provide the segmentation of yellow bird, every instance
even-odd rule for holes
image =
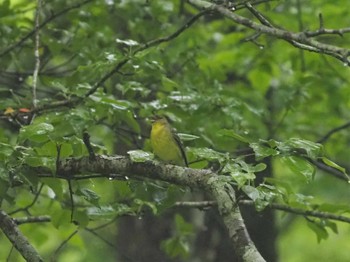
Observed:
[[[150,137],[153,150],[154,154],[164,161],[169,163],[178,165],[183,166],[188,166],[188,164],[184,148],[178,135],[175,133],[165,117],[155,116],[152,121],[152,128]]]

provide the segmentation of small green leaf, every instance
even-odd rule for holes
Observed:
[[[295,156],[286,156],[281,158],[282,163],[289,167],[291,170],[292,171],[305,177],[307,181],[307,182],[311,181],[315,173],[315,169],[313,165],[312,165],[306,160],[302,158]]]
[[[6,159],[12,154],[14,150],[13,146],[9,145],[10,144],[0,143],[0,161],[4,161]]]
[[[181,133],[177,133],[177,134],[183,142],[184,141],[191,141],[197,139],[198,139],[201,137],[190,134]]]
[[[219,161],[227,159],[226,155],[209,148],[190,148],[188,151],[196,157],[200,159],[213,160],[217,160]]]
[[[266,169],[267,165],[263,163],[260,163],[256,165],[252,168],[252,172],[260,172]]]
[[[38,124],[34,124],[22,127],[20,131],[19,140],[23,141],[27,139],[36,142],[44,142],[50,139],[49,138],[48,136],[54,129],[53,125],[45,123],[40,123]]]
[[[232,130],[226,129],[221,129],[223,130],[219,130],[218,133],[220,135],[230,137],[238,140],[244,143],[248,143],[250,142],[249,139],[239,134],[238,134]]]
[[[129,127],[133,129],[132,130],[136,132],[136,133],[140,133],[141,131],[140,125],[139,125],[138,121],[136,121],[134,114],[130,111],[125,111],[127,112],[123,112],[123,114],[120,114],[121,119],[126,122]]]
[[[133,162],[144,162],[155,159],[154,158],[154,155],[152,153],[140,150],[131,150],[127,152],[129,154],[130,158]]]
[[[270,147],[265,146],[260,144],[261,143],[250,143],[250,145],[249,145],[253,150],[255,154],[256,159],[259,160],[265,158],[265,157],[274,156],[278,155],[279,153],[278,151]]]
[[[89,202],[94,205],[94,206],[99,207],[99,202],[100,196],[93,191],[87,188],[81,188],[77,190],[76,194],[79,196],[83,196],[85,200]]]
[[[24,163],[30,166],[35,167],[47,167],[51,169],[51,170],[55,169],[56,163],[56,159],[52,158],[52,157],[34,156],[28,156],[24,158]]]
[[[338,230],[337,225],[336,223],[329,220],[323,220],[326,226],[332,230],[334,232],[332,233],[338,234]]]
[[[177,232],[178,232],[182,235],[189,235],[193,233],[193,225],[189,223],[187,223],[181,215],[177,214],[176,213],[175,219],[175,223]]]
[[[65,210],[60,209],[62,208],[57,208],[51,215],[51,222],[55,228],[56,226],[57,230],[59,227],[63,225],[67,225],[70,224],[71,216],[71,211]]]
[[[169,91],[172,91],[173,89],[178,87],[178,84],[172,80],[164,76],[162,78],[162,84],[165,89]]]
[[[321,158],[324,163],[329,166],[338,170],[344,174],[348,180],[349,182],[350,180],[350,179],[346,172],[346,169],[340,166],[334,162],[329,159],[325,157],[323,157]]]
[[[115,218],[116,216],[131,215],[135,215],[135,212],[128,206],[123,204],[119,204],[114,208],[111,206],[91,207],[87,209],[88,215],[90,219],[94,219],[98,220],[105,219],[109,220]]]
[[[324,240],[328,238],[328,233],[326,229],[324,227],[317,223],[309,221],[307,221],[307,224],[310,229],[316,234],[318,243],[320,243],[321,240]]]
[[[57,179],[47,178],[41,178],[40,180],[50,188],[54,193],[54,197],[58,199],[59,200],[63,200],[63,190],[62,181]]]
[[[158,212],[156,205],[155,206],[154,202],[144,201],[140,199],[136,199],[135,198],[134,203],[137,204],[139,210],[141,210],[141,208],[145,207],[149,207],[152,211],[152,212],[154,215],[157,214],[157,210]]]
[[[174,236],[166,240],[161,242],[161,248],[171,257],[179,257],[183,259],[186,259],[189,255],[190,248],[189,247],[188,237],[193,233],[193,225],[186,222],[181,215],[177,214],[175,217],[175,227],[176,231]]]
[[[162,241],[161,245],[162,251],[163,249],[166,253],[168,255],[173,258],[178,257],[185,259],[189,256],[189,247],[188,243],[184,241],[181,237],[176,237],[172,238]]]
[[[234,168],[234,166],[230,165],[225,165],[224,169],[223,170],[224,173],[229,171],[230,175],[232,178],[237,184],[238,188],[240,188],[247,183],[255,179],[255,177],[254,173],[247,173],[242,171],[238,168]]]
[[[254,187],[247,185],[246,185],[242,187],[242,190],[251,200],[256,201],[259,197],[260,195],[258,190]]]

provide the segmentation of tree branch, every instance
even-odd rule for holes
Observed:
[[[189,0],[190,3],[200,8],[204,8],[208,10],[212,10],[217,12],[235,22],[242,25],[257,31],[258,32],[270,35],[284,40],[296,47],[302,49],[312,52],[315,52],[329,55],[343,62],[344,64],[349,65],[350,61],[348,58],[350,55],[350,50],[327,44],[318,41],[310,37],[314,35],[324,34],[330,31],[322,31],[321,34],[319,30],[314,32],[301,32],[295,33],[282,29],[262,24],[259,24],[249,19],[234,13],[229,9],[221,5],[214,4],[206,1],[200,0]],[[350,28],[343,29],[339,29],[338,31],[343,33],[350,32]]]
[[[36,107],[37,103],[37,86],[38,76],[40,68],[40,58],[39,51],[40,41],[40,37],[39,24],[40,20],[41,4],[42,6],[41,0],[37,0],[37,5],[35,15],[35,45],[34,52],[35,62],[35,66],[33,74],[33,78],[32,97],[32,103],[34,108]]]
[[[300,208],[295,208],[282,204],[272,203],[268,205],[268,208],[294,214],[319,218],[324,219],[329,219],[342,222],[349,223],[350,225],[350,217],[348,217],[331,213],[314,210],[307,210]],[[183,202],[177,202],[173,205],[176,207],[182,207],[193,208],[206,209],[217,205],[216,201],[201,201],[197,202],[193,201],[187,201]],[[250,206],[254,207],[254,202],[251,200],[240,200],[238,205]]]
[[[46,216],[40,216],[28,217],[14,218],[13,221],[18,225],[30,223],[36,223],[51,222],[51,218],[52,217],[44,215]]]
[[[134,163],[126,157],[120,156],[107,156],[97,155],[95,160],[91,161],[90,157],[76,158],[70,158],[60,161],[59,165],[57,177],[65,179],[70,178],[81,177],[88,173],[102,174],[100,176],[108,177],[112,174],[118,174],[118,176],[126,176],[137,179],[141,177],[146,178],[160,180],[183,186],[187,186],[193,188],[199,188],[211,194],[218,205],[218,209],[229,233],[232,245],[241,261],[265,261],[255,247],[249,236],[240,213],[235,197],[235,193],[226,176],[219,176],[211,170],[201,170],[181,167],[170,165],[159,164],[154,162]],[[33,168],[37,174],[47,174],[49,170],[44,170],[41,168]]]
[[[342,130],[350,127],[350,122],[348,122],[340,126],[333,129],[332,129],[328,132],[321,138],[316,142],[318,143],[323,143],[327,141],[331,136],[337,132],[341,131]]]
[[[0,210],[0,227],[4,233],[13,245],[16,248],[26,261],[36,262],[43,261],[43,260],[38,253],[18,228],[18,227],[13,219],[9,216],[4,211]]]

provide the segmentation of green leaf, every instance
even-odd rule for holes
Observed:
[[[193,225],[189,223],[185,222],[185,221],[181,215],[177,214],[176,213],[175,220],[175,228],[176,232],[175,236],[172,237],[166,240],[161,242],[161,248],[171,257],[176,258],[174,257],[179,257],[183,259],[186,259],[189,255],[189,251],[190,251],[189,247],[188,238],[193,232]]]
[[[195,156],[196,158],[209,160],[210,161],[216,160],[220,161],[228,159],[227,158],[227,156],[225,154],[221,153],[209,148],[189,148],[188,151],[189,152]]]
[[[6,159],[12,154],[14,150],[13,146],[9,145],[10,144],[0,143],[0,161],[5,161],[5,159]]]
[[[318,243],[320,243],[321,240],[326,240],[328,237],[328,233],[326,229],[318,223],[313,222],[309,221],[307,221],[307,224],[310,229],[316,234]]]
[[[243,136],[239,134],[238,134],[232,130],[227,129],[223,129],[218,131],[218,135],[230,137],[238,140],[239,141],[240,141],[244,143],[248,143],[250,142],[248,138]]]
[[[127,111],[122,114],[120,114],[121,119],[126,122],[126,123],[134,132],[139,133],[141,132],[140,126],[138,122],[138,120],[137,122],[134,115],[131,111]]]
[[[238,164],[230,162],[225,165],[222,171],[224,173],[229,173],[231,177],[237,184],[238,188],[240,188],[251,181],[255,179],[255,174],[251,172],[247,172],[243,171],[241,167]]]
[[[123,110],[128,110],[130,106],[130,103],[127,101],[117,100],[112,98],[106,97],[102,97],[97,95],[93,95],[89,98],[95,102],[97,102],[101,105],[106,105],[113,109],[114,110],[120,110],[125,111]]]
[[[35,156],[28,156],[24,158],[24,163],[30,166],[35,167],[47,167],[51,169],[52,170],[55,168],[56,164],[56,159],[51,157]]]
[[[182,235],[189,235],[193,233],[193,225],[189,223],[187,223],[181,215],[177,214],[176,213],[175,219],[175,223],[177,232],[178,232]]]
[[[333,233],[338,234],[338,228],[336,223],[329,220],[323,220],[323,221],[326,226],[326,227],[330,228],[333,232]]]
[[[251,170],[251,172],[260,172],[265,170],[267,166],[267,165],[263,163],[260,163],[254,166],[253,167]]]
[[[302,158],[295,156],[284,156],[286,157],[281,157],[281,160],[283,164],[284,164],[291,169],[290,170],[305,177],[308,183],[309,182],[313,179],[315,173],[315,169],[313,165],[312,165],[306,160]]]
[[[98,207],[100,206],[99,203],[100,196],[98,194],[91,190],[87,188],[81,188],[76,191],[76,195],[81,196],[83,196],[85,200],[89,202],[95,206]]]
[[[164,76],[162,78],[162,84],[165,90],[171,91],[179,86],[178,85],[178,84],[172,80]]]
[[[104,220],[109,220],[113,219],[117,216],[130,215],[136,215],[136,214],[133,209],[126,205],[122,204],[119,204],[114,208],[111,206],[91,207],[87,209],[87,213],[90,218],[90,219],[99,220],[103,219]]]
[[[278,151],[270,147],[265,146],[260,144],[261,143],[250,143],[249,145],[253,150],[255,154],[256,159],[259,160],[265,158],[265,157],[274,156],[278,155],[279,153]]]
[[[52,223],[54,227],[58,229],[60,226],[67,225],[71,223],[71,212],[67,210],[65,210],[61,208],[56,208],[51,214],[51,223]]]
[[[36,142],[44,142],[49,140],[49,135],[54,129],[53,125],[45,123],[40,123],[38,124],[34,124],[22,127],[20,131],[19,138],[20,141],[23,141],[27,139]]]
[[[201,137],[190,134],[181,133],[177,133],[177,134],[183,142],[184,141],[191,141],[197,139],[198,139]]]
[[[64,196],[63,191],[62,181],[57,179],[49,178],[42,178],[39,180],[45,184],[53,191],[55,195],[54,197],[62,201]]]
[[[348,180],[349,182],[350,180],[350,179],[346,172],[346,169],[340,166],[334,162],[329,159],[325,157],[323,157],[321,158],[324,163],[329,166],[338,170],[344,174]]]
[[[189,253],[190,249],[188,243],[183,240],[182,238],[178,237],[174,237],[161,242],[161,247],[166,253],[166,254],[172,258],[181,257],[179,258],[186,259],[189,255]]]
[[[292,138],[285,142],[285,144],[293,148],[305,151],[308,157],[312,158],[310,159],[315,159],[320,156],[321,152],[322,154],[323,147],[321,144],[306,140],[297,138]]]
[[[252,200],[255,201],[259,198],[260,194],[259,195],[259,190],[258,190],[254,187],[247,185],[246,185],[241,188],[244,193]]]
[[[154,157],[153,153],[148,152],[140,150],[131,150],[127,152],[129,154],[130,158],[133,162],[144,162],[149,161],[154,159]]]
[[[140,212],[141,208],[147,207],[150,208],[150,209],[154,215],[157,214],[158,209],[157,208],[155,204],[153,202],[141,200],[142,199],[135,199],[134,202],[138,207],[138,208]]]

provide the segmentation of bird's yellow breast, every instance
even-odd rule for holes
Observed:
[[[161,159],[168,162],[176,164],[182,164],[183,163],[181,152],[173,136],[172,132],[170,128],[167,124],[163,123],[156,122],[152,124],[151,137],[151,142],[154,153]]]

